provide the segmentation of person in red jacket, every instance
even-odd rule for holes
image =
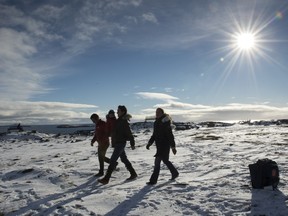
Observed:
[[[93,139],[91,141],[91,147],[97,140],[98,146],[98,156],[99,164],[100,168],[98,174],[94,175],[97,176],[103,176],[104,174],[104,162],[109,163],[110,163],[110,159],[105,156],[110,143],[107,131],[106,122],[100,119],[98,115],[94,113],[95,114],[92,114],[90,118],[91,120],[95,125],[95,130]]]

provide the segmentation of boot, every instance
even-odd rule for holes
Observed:
[[[155,185],[157,183],[155,182],[150,181],[145,184],[149,185]]]
[[[107,170],[106,174],[102,179],[98,179],[98,183],[99,182],[103,184],[108,184],[113,171],[113,168],[109,165],[108,169]]]
[[[136,179],[138,176],[135,172],[134,174],[131,174],[130,177],[126,179],[128,181]]]
[[[96,175],[95,173],[95,177],[99,177],[104,175],[104,172],[103,171],[99,171]]]
[[[169,180],[175,180],[179,175],[178,171],[177,173],[173,174],[172,173],[172,178]]]
[[[103,184],[104,185],[109,183],[109,177],[108,179],[105,175],[105,177],[101,179],[98,179],[98,182]]]
[[[135,180],[133,179],[137,178],[138,175],[137,174],[132,166],[132,165],[128,167],[127,168],[130,173],[130,177],[125,180],[129,180],[127,181],[131,180]]]

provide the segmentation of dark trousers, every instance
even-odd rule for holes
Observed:
[[[154,170],[150,178],[150,182],[157,183],[158,177],[159,177],[161,161],[163,161],[163,163],[167,166],[170,171],[172,175],[172,177],[178,175],[178,171],[177,170],[174,166],[169,160],[169,158],[165,158],[160,156],[156,156],[155,158],[154,165]]]
[[[98,145],[98,155],[99,165],[100,167],[99,172],[102,172],[103,174],[104,170],[104,162],[109,163],[110,163],[110,159],[105,156],[109,145]]]
[[[122,144],[116,144],[114,150],[110,159],[110,163],[106,174],[105,177],[105,178],[110,179],[111,175],[113,171],[116,167],[116,163],[119,157],[120,157],[121,161],[122,162],[124,163],[126,168],[127,168],[131,175],[136,173],[133,167],[132,166],[131,162],[128,159],[125,150],[126,143]]]

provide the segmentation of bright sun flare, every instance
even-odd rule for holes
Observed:
[[[251,33],[241,33],[236,36],[236,39],[237,47],[242,50],[249,50],[254,48],[255,46],[255,36]]]

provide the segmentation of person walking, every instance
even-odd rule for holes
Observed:
[[[106,129],[109,137],[111,137],[113,128],[114,128],[116,120],[115,114],[114,110],[111,109],[106,116]],[[112,142],[112,147],[114,147],[113,144]]]
[[[169,160],[170,149],[172,149],[174,156],[177,152],[175,144],[174,135],[173,136],[171,125],[172,121],[169,115],[165,113],[163,109],[161,108],[157,108],[156,111],[156,119],[154,123],[154,128],[153,133],[146,146],[146,150],[147,148],[149,151],[150,146],[155,142],[157,151],[156,152],[154,164],[154,169],[149,181],[150,182],[147,182],[148,185],[152,185],[156,184],[159,176],[160,171],[160,167],[161,161],[167,166],[170,171],[172,176],[171,180],[172,180],[176,179],[179,175],[179,173],[172,163]]]
[[[95,125],[95,130],[93,138],[91,141],[91,145],[92,147],[97,140],[98,146],[98,152],[99,168],[100,166],[99,172],[94,176],[103,176],[104,174],[104,162],[109,163],[110,163],[110,159],[105,156],[110,143],[109,140],[109,138],[106,129],[106,125],[105,121],[101,120],[98,115],[94,113],[95,114],[92,114],[90,118],[91,120]]]
[[[127,109],[125,106],[119,105],[117,111],[118,119],[116,120],[114,128],[112,130],[112,136],[111,134],[112,142],[113,147],[114,145],[114,150],[110,159],[110,163],[108,167],[107,171],[105,175],[102,179],[98,179],[98,183],[99,182],[103,184],[108,184],[113,171],[115,169],[118,158],[120,157],[121,160],[125,165],[130,174],[130,177],[125,180],[132,180],[136,178],[137,174],[133,167],[131,163],[128,159],[125,150],[126,145],[126,141],[129,140],[130,141],[131,149],[134,150],[135,148],[135,141],[130,128],[128,121],[131,117],[131,115],[127,114]]]

